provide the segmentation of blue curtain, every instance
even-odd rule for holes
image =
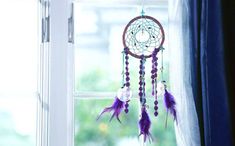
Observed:
[[[202,146],[232,146],[234,137],[234,112],[235,106],[234,102],[235,96],[235,77],[234,79],[235,73],[235,41],[234,37],[235,33],[235,22],[234,24],[235,16],[235,0],[228,1],[224,0],[189,0],[190,10],[190,37],[191,51],[190,49],[191,57],[191,70],[193,81],[193,92],[199,119]]]

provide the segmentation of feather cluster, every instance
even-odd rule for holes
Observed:
[[[103,114],[107,112],[112,112],[113,110],[113,113],[110,119],[110,122],[115,116],[117,120],[121,123],[120,118],[119,120],[119,116],[122,111],[124,107],[124,105],[125,103],[117,98],[116,96],[114,102],[112,105],[113,106],[107,107],[105,108],[98,117],[97,120],[99,120],[99,119]]]
[[[144,141],[145,143],[147,138],[148,138],[150,142],[152,139],[152,137],[150,132],[149,131],[151,124],[151,122],[148,114],[145,107],[143,107],[142,110],[141,114],[141,118],[139,122],[140,132],[139,136],[143,135],[144,137]]]
[[[176,107],[176,103],[173,95],[166,90],[168,89],[165,89],[164,100],[165,105],[168,113],[169,111],[170,113],[174,118],[174,119],[177,123]]]
[[[121,123],[120,118],[119,120],[119,116],[123,109],[124,109],[125,103],[128,103],[129,102],[132,95],[132,93],[129,87],[124,86],[123,88],[122,86],[122,88],[118,90],[117,96],[116,96],[114,101],[112,105],[113,106],[107,107],[105,108],[98,117],[97,120],[99,120],[99,119],[104,113],[109,112],[113,112],[112,117],[111,115],[110,122],[115,116],[117,120]],[[128,110],[127,108],[126,110]]]

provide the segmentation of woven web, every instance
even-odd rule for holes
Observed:
[[[143,55],[141,54],[147,55],[151,55],[155,48],[156,48],[160,47],[162,40],[163,35],[161,31],[160,26],[152,20],[143,17],[134,21],[127,29],[125,36],[125,39],[126,45],[130,50],[132,52],[137,55]]]

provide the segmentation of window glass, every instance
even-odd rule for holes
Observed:
[[[0,35],[0,67],[1,65],[0,81],[0,146],[31,146],[36,145],[35,132],[36,134],[36,102],[35,98],[37,86],[37,12],[37,1],[27,0],[9,0],[0,2],[0,16],[1,20]]]
[[[83,145],[90,146],[128,146],[132,144],[135,145],[139,145],[140,141],[138,136],[139,132],[137,126],[138,128],[139,108],[139,103],[138,99],[134,99],[130,102],[129,113],[127,114],[123,113],[120,117],[122,123],[121,124],[114,118],[110,123],[109,120],[112,114],[104,114],[97,122],[96,119],[104,107],[111,104],[114,100],[106,98],[98,99],[92,98],[94,99],[81,98],[81,97],[76,100],[75,105],[75,146]],[[163,107],[162,100],[160,99],[159,111],[159,115],[156,119],[153,114],[153,105],[154,99],[148,99],[149,109],[149,113],[152,124],[151,131],[150,131],[154,139],[152,143],[148,143],[148,146],[153,146],[157,145],[162,146],[176,146],[176,142],[175,138],[173,121],[171,117],[169,116],[167,129],[165,126],[166,113]]]
[[[76,84],[75,89],[76,93],[75,102],[75,146],[83,145],[90,146],[118,146],[137,145],[141,144],[138,138],[139,133],[138,128],[139,110],[140,108],[137,95],[138,89],[138,76],[139,61],[138,59],[130,58],[130,69],[131,87],[134,94],[133,98],[130,103],[129,114],[122,113],[121,116],[122,124],[118,123],[115,119],[111,122],[109,122],[110,114],[105,114],[98,122],[96,119],[100,112],[106,107],[112,104],[114,97],[106,93],[116,94],[122,83],[122,55],[121,53],[123,49],[122,38],[122,34],[125,26],[130,20],[140,14],[141,9],[137,6],[131,5],[113,5],[109,3],[109,5],[101,4],[96,5],[91,3],[75,2],[75,72]],[[168,122],[168,127],[165,128],[166,113],[161,98],[159,100],[159,115],[156,119],[153,115],[153,105],[154,99],[150,97],[147,101],[149,106],[149,115],[151,116],[152,124],[151,132],[154,138],[154,142],[146,144],[149,146],[153,146],[157,145],[162,146],[175,146],[176,144],[174,129],[172,118],[169,117]],[[165,33],[167,34],[167,10],[166,6],[154,6],[146,7],[146,13],[158,19],[162,24],[165,29]],[[147,71],[146,78],[147,82],[146,89],[148,93],[151,93],[151,83],[150,79],[151,65],[151,60],[147,60],[146,73]],[[165,51],[165,68],[164,77],[167,81],[168,75],[168,68],[167,57],[168,51]],[[167,37],[163,47],[167,48]],[[161,75],[159,75],[159,80],[161,79]],[[159,58],[161,57],[159,53]]]
[[[129,21],[133,18],[140,14],[140,9],[135,6],[123,6],[97,5],[92,5],[79,3],[75,3],[75,49],[76,47],[75,56],[75,69],[76,87],[76,91],[116,91],[119,87],[122,80],[122,55],[121,53],[123,49],[122,39],[122,35],[124,28]],[[158,19],[163,25],[167,32],[167,9],[163,7],[151,7],[145,10],[147,14],[147,12]],[[138,65],[139,61],[135,59],[131,59],[131,62],[133,62],[130,67],[133,68],[131,71],[133,75],[131,76],[138,76],[138,71],[135,70]],[[149,64],[146,71],[150,71],[151,64]],[[167,39],[166,39],[164,47],[167,47]]]
[[[75,121],[76,125],[75,126],[75,146],[81,146],[79,145],[90,146],[121,146],[133,143],[134,145],[138,145],[138,136],[136,136],[138,129],[133,127],[137,127],[138,113],[138,101],[134,99],[130,105],[130,111],[128,114],[124,114],[120,117],[122,124],[118,123],[118,121],[114,119],[108,123],[110,116],[104,116],[97,122],[96,119],[100,113],[103,108],[112,102],[112,99],[95,99],[91,100],[85,99],[76,100],[75,107],[75,116],[76,114]]]

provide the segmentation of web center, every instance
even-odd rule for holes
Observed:
[[[135,38],[136,36],[136,40],[139,42],[143,43],[149,40],[150,35],[149,34],[146,30],[141,30],[137,32]]]

